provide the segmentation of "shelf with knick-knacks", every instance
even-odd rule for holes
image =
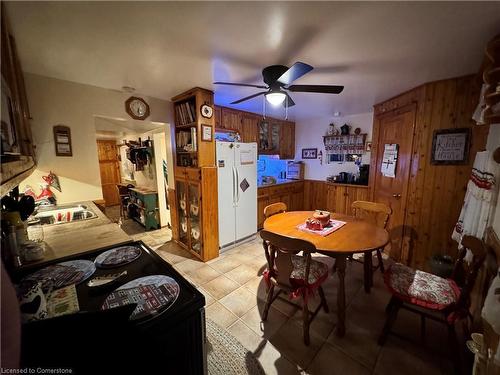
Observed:
[[[323,136],[323,140],[325,148],[327,162],[332,162],[355,161],[355,159],[361,157],[365,150],[365,146],[367,134],[357,133],[359,134],[345,134],[327,135]]]

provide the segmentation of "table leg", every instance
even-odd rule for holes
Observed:
[[[337,336],[342,337],[345,335],[345,307],[346,303],[345,296],[345,281],[346,259],[346,255],[338,255],[336,258],[336,266],[339,279],[339,285],[337,302],[338,306],[338,317],[337,332]]]
[[[366,293],[370,293],[372,282],[373,267],[372,262],[372,253],[370,252],[365,252],[364,254],[364,258],[363,262],[364,266],[364,288]]]

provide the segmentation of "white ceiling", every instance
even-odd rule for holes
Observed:
[[[273,64],[291,65],[296,60],[314,65],[314,70],[295,83],[300,84],[340,84],[346,87],[341,95],[291,93],[297,105],[290,112],[297,119],[332,115],[335,110],[347,114],[368,112],[374,104],[425,82],[476,72],[481,64],[485,43],[500,31],[500,2],[380,2],[150,2],[9,2],[7,7],[23,68],[27,72],[118,90],[124,85],[135,87],[140,94],[166,99],[194,86],[214,88],[216,104],[226,105],[234,100],[255,93],[259,89],[213,86],[214,80],[261,84],[261,68]],[[256,112],[262,112],[262,99],[254,99],[235,107]]]

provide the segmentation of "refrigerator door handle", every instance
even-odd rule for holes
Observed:
[[[233,193],[233,206],[237,205],[236,204],[236,193],[235,189],[236,185],[236,169],[233,165],[232,169],[233,175],[232,187]]]
[[[234,168],[236,169],[236,187],[237,195],[236,193],[237,198],[237,202],[238,204],[240,199],[239,182],[239,172],[238,168]]]

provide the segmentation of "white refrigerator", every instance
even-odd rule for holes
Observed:
[[[219,246],[221,250],[255,235],[257,229],[257,143],[216,142],[216,160],[218,171],[218,188]]]

